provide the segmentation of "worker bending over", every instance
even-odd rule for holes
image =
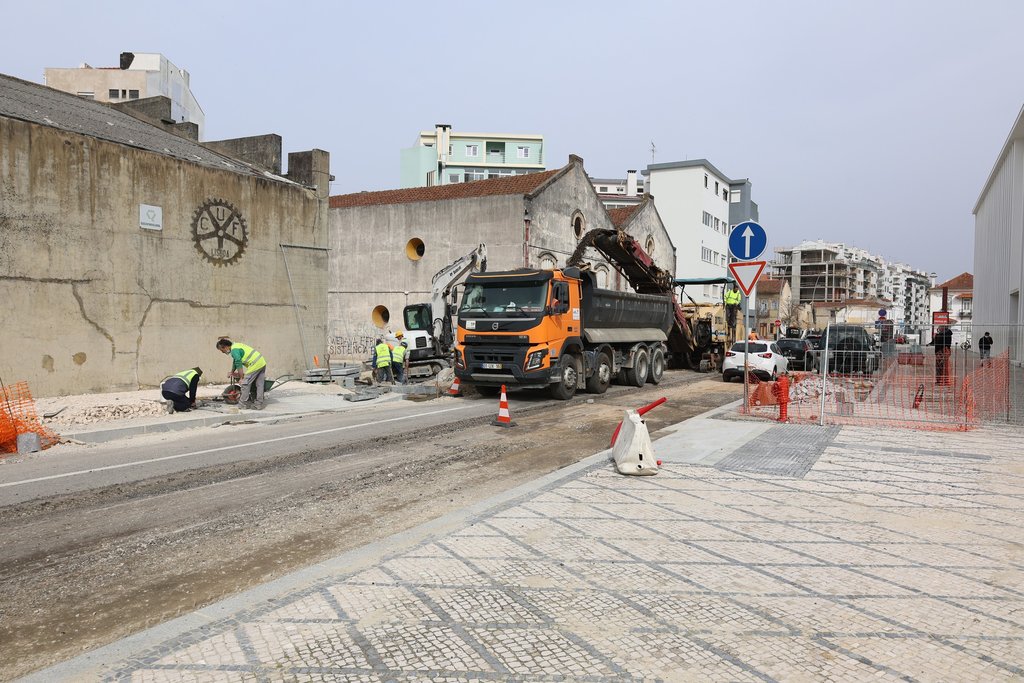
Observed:
[[[161,392],[166,404],[168,413],[185,412],[195,407],[197,390],[200,378],[204,372],[198,366],[187,370],[183,371],[165,379],[161,384]]]
[[[218,350],[225,354],[231,355],[233,362],[231,376],[238,381],[241,390],[239,400],[240,407],[249,409],[262,410],[264,406],[264,380],[267,363],[264,357],[252,347],[242,343],[235,343],[226,338],[221,338],[216,345]]]

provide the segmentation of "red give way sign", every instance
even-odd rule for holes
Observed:
[[[747,261],[743,262],[729,263],[729,269],[743,293],[749,296],[766,265],[766,261]]]

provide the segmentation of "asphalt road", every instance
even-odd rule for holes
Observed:
[[[724,384],[716,376],[672,372],[661,386],[637,388],[615,387],[602,396],[579,395],[570,402],[553,401],[538,393],[519,393],[510,399],[517,428],[507,430],[489,426],[497,411],[494,398],[392,403],[288,421],[191,430],[70,451],[66,457],[25,460],[0,468],[0,649],[0,681],[17,676],[198,608],[220,598],[492,496],[604,449],[622,411],[668,395],[669,402],[646,416],[651,433],[741,396],[742,386]]]

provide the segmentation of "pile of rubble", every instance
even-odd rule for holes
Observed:
[[[161,401],[150,400],[148,401],[132,402],[104,405],[73,407],[66,408],[46,421],[48,424],[71,425],[87,425],[134,418],[152,417],[166,414],[166,405]]]
[[[820,398],[822,390],[822,385],[823,379],[819,376],[809,376],[791,385],[789,393],[791,402],[805,402]],[[826,400],[835,400],[835,396],[839,393],[845,393],[846,387],[830,380],[825,380]]]

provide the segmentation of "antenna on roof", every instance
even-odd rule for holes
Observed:
[[[652,160],[652,164],[654,163],[656,151],[656,147],[654,142],[652,139],[650,149]]]

